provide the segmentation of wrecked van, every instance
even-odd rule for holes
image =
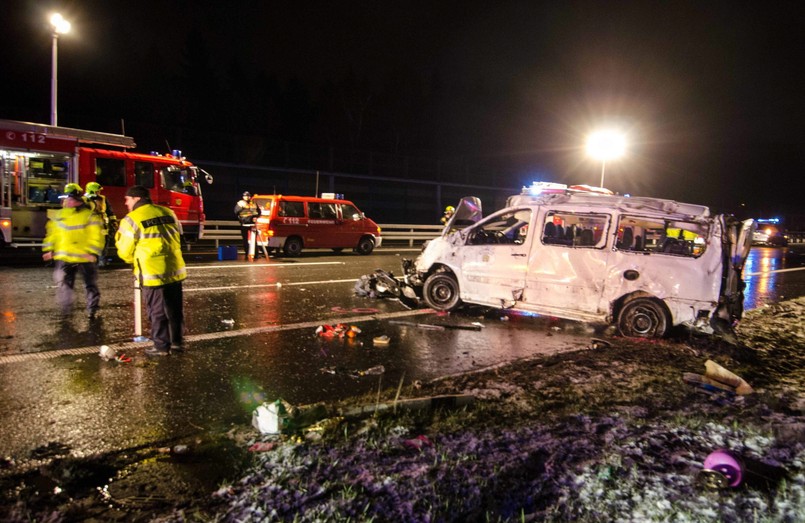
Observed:
[[[432,308],[445,311],[457,308],[462,302],[600,324],[614,324],[623,336],[662,337],[679,324],[710,332],[728,330],[743,316],[742,269],[750,248],[754,224],[752,220],[740,221],[728,215],[712,215],[705,206],[654,198],[621,196],[609,193],[550,184],[550,190],[536,184],[509,198],[506,207],[482,219],[481,202],[476,198],[464,198],[441,235],[427,243],[415,261],[403,260],[403,282],[407,293],[413,292]]]

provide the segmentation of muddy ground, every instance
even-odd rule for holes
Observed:
[[[607,343],[592,343],[588,350],[519,362],[515,364],[426,383],[408,383],[343,403],[304,410],[286,435],[265,437],[246,425],[206,439],[166,442],[161,448],[136,449],[75,464],[57,449],[41,448],[41,466],[22,472],[4,461],[0,486],[4,492],[0,519],[22,521],[594,521],[801,521],[805,504],[805,297],[747,313],[733,340],[681,333],[660,342],[604,336]],[[739,375],[754,388],[747,396],[699,387],[682,380],[684,373],[703,374],[708,358]],[[743,467],[743,477],[735,487],[725,486],[724,475],[702,472],[706,456],[719,449],[728,449]],[[405,408],[401,400],[458,395],[472,404],[459,406],[443,400],[421,408]],[[98,479],[115,471],[126,471],[126,463],[138,463],[136,478],[118,473],[117,481],[99,486]],[[183,462],[199,481],[178,480],[170,471]],[[376,406],[389,407],[375,414],[354,412],[357,406],[370,411]],[[210,471],[205,462],[229,464]]]

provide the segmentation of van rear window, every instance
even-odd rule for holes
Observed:
[[[542,231],[542,241],[546,244],[560,245],[583,248],[602,248],[606,243],[606,234],[611,216],[603,214],[581,213],[570,213],[549,211],[546,216]]]
[[[709,225],[696,223],[648,218],[631,215],[623,215],[619,222],[615,249],[623,251],[657,253],[681,256],[697,257],[704,253],[706,246],[706,239],[709,232]]]

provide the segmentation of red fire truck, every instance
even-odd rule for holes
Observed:
[[[204,215],[202,194],[198,178],[203,171],[184,159],[178,150],[168,154],[145,154],[130,152],[135,146],[133,139],[128,136],[0,119],[0,245],[38,245],[44,237],[48,211],[58,209],[62,201],[58,198],[67,183],[79,183],[84,189],[87,183],[97,181],[103,188],[102,192],[119,219],[128,213],[123,201],[127,187],[141,185],[150,189],[152,200],[173,210],[182,224],[186,238],[191,241],[203,235]],[[204,171],[208,182],[212,183],[212,177]]]

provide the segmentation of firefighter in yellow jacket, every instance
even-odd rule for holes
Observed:
[[[109,252],[114,243],[114,239],[118,226],[117,219],[106,197],[99,192],[104,188],[97,182],[89,182],[86,186],[85,200],[92,206],[95,213],[102,217],[104,224],[104,230],[106,242],[102,255],[99,260],[99,266],[103,267],[110,261]]]
[[[47,261],[54,260],[54,279],[57,289],[57,299],[62,316],[67,316],[71,311],[74,300],[74,288],[77,271],[82,274],[86,291],[86,304],[88,317],[93,320],[97,317],[100,299],[100,293],[97,285],[98,267],[97,263],[104,247],[103,221],[82,198],[83,189],[78,184],[70,183],[65,186],[62,209],[58,210],[46,224],[47,232],[43,247],[43,259]]]
[[[173,212],[169,208],[152,204],[147,187],[133,186],[126,191],[125,204],[129,212],[121,221],[116,236],[117,255],[125,262],[133,264],[134,274],[142,290],[150,322],[153,345],[144,352],[148,355],[155,356],[184,351],[183,332],[184,327],[182,281],[186,279],[186,268],[181,252],[181,225]]]

